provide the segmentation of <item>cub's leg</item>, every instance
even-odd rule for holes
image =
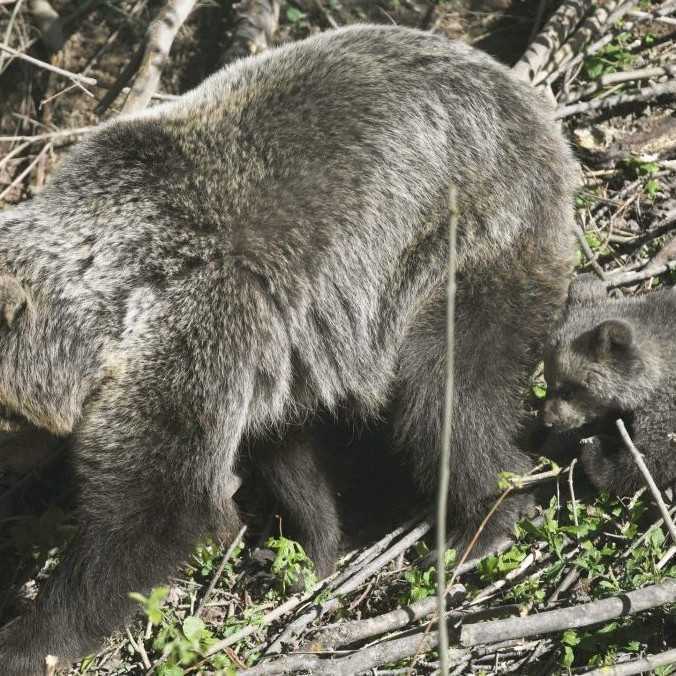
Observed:
[[[277,503],[282,520],[282,533],[299,542],[308,556],[314,563],[317,576],[322,579],[332,572],[337,559],[341,536],[335,488],[331,479],[332,474],[328,457],[332,449],[327,448],[319,428],[312,425],[292,429],[281,439],[266,439],[258,442],[252,452],[255,464],[267,488]]]

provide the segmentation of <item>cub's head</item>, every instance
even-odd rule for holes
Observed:
[[[547,382],[547,394],[543,414],[545,424],[562,429],[574,429],[616,414],[629,412],[645,400],[654,389],[655,370],[649,347],[640,340],[636,327],[623,318],[592,319],[599,312],[590,308],[581,308],[577,315],[573,313],[552,339],[545,352],[545,378]]]

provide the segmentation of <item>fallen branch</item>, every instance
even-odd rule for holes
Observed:
[[[536,75],[548,62],[552,53],[556,51],[567,39],[573,32],[579,23],[588,13],[592,6],[591,0],[566,0],[551,17],[543,30],[528,48],[521,58],[513,68],[513,72],[521,79],[527,81],[533,81]]]
[[[221,65],[226,65],[238,59],[262,52],[271,46],[273,37],[278,28],[279,20],[280,4],[279,0],[241,0],[232,8],[235,14],[234,27],[230,43],[221,60]]]
[[[427,617],[439,609],[436,598],[432,596],[413,603],[403,608],[399,608],[380,615],[362,620],[354,620],[340,623],[322,629],[311,638],[311,645],[320,645],[324,649],[332,649],[356,643],[363,640],[401,629],[414,622]],[[464,599],[466,592],[464,585],[454,585],[446,596],[446,608],[450,604],[455,604]],[[458,613],[458,619],[466,614]]]
[[[658,667],[664,666],[672,664],[676,664],[676,648],[656,655],[648,655],[643,658],[612,666],[607,666],[587,672],[582,676],[630,676],[646,672],[653,672]]]
[[[667,82],[654,85],[643,89],[636,93],[619,94],[608,97],[561,107],[557,111],[556,117],[560,119],[584,112],[611,108],[628,103],[646,102],[654,100],[661,96],[672,96],[676,94],[676,82],[672,80]]]
[[[283,643],[288,641],[307,627],[311,622],[325,614],[340,608],[341,600],[337,597],[350,593],[356,589],[375,572],[404,552],[426,534],[430,529],[429,523],[422,522],[405,536],[363,568],[344,583],[334,590],[333,597],[323,603],[315,606],[288,625],[279,637],[266,650],[266,655],[281,652]]]
[[[620,5],[616,0],[611,0],[602,7],[598,7],[590,17],[586,19],[572,37],[569,43],[563,45],[552,54],[548,62],[533,79],[534,84],[540,84],[547,80],[553,82],[551,75],[555,72],[559,72],[562,67],[583,50],[585,46],[607,33],[610,28],[624,17],[637,4],[638,0],[628,0]]]
[[[667,66],[649,67],[637,70],[615,72],[615,73],[604,74],[593,83],[584,88],[572,91],[562,98],[562,103],[569,104],[573,103],[581,99],[594,94],[606,87],[612,86],[621,83],[632,81],[639,81],[666,76],[672,77],[676,76],[676,65],[665,65]]]
[[[635,284],[642,281],[676,270],[676,260],[672,260],[660,266],[647,268],[637,272],[619,273],[608,277],[606,282],[607,288],[616,288]]]
[[[626,448],[630,453],[643,477],[657,505],[666,526],[671,536],[672,544],[676,544],[676,528],[662,497],[661,493],[645,463],[642,455],[637,449],[629,435],[622,419],[617,419],[616,424]]]
[[[121,112],[127,113],[144,109],[148,104],[159,87],[161,73],[168,56],[176,34],[191,12],[197,0],[167,0],[166,4],[162,9],[155,20],[149,26],[146,37],[146,45],[137,76]]]
[[[575,230],[576,239],[589,263],[600,279],[605,281],[607,277],[606,273],[598,262],[597,257],[592,250],[587,241],[582,228],[576,225]]]
[[[676,580],[670,579],[661,583],[613,597],[581,605],[558,609],[524,617],[473,624],[462,626],[460,644],[467,647],[485,643],[493,643],[511,639],[528,637],[598,624],[623,616],[632,615],[642,611],[676,601]]]
[[[319,586],[303,595],[298,595],[291,598],[265,615],[260,622],[244,628],[210,647],[205,653],[205,658],[212,656],[235,644],[285,615],[292,612],[305,603],[318,593],[340,586],[361,567],[383,552],[393,540],[405,533],[408,528],[416,524],[412,521],[397,528],[363,551],[347,568],[332,579],[327,580],[327,584]]]
[[[316,655],[294,655],[283,657],[273,662],[264,663],[240,672],[241,676],[264,676],[293,673],[297,671],[308,671],[313,674],[330,674],[334,676],[351,676],[372,669],[381,665],[400,661],[417,653],[426,653],[438,646],[438,632],[417,632],[404,637],[383,642],[367,648],[363,648],[348,657],[336,659],[321,658]],[[468,651],[460,649],[451,649],[449,653],[449,662],[456,664],[468,656]]]

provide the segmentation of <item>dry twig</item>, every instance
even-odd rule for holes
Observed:
[[[243,525],[239,531],[225,553],[222,560],[213,576],[209,585],[195,611],[194,615],[198,617],[200,616],[206,603],[213,592],[221,576],[226,565],[237,547],[240,543],[247,529],[247,525]]]
[[[446,368],[445,400],[439,468],[437,504],[436,544],[437,552],[437,607],[439,623],[439,645],[440,673],[444,676],[448,673],[448,637],[446,624],[441,621],[446,610],[446,589],[445,560],[447,529],[447,506],[450,481],[450,463],[454,381],[453,377],[454,359],[455,270],[456,264],[455,252],[458,217],[456,189],[450,185],[448,193],[448,248],[447,281]]]
[[[666,526],[671,536],[672,544],[676,544],[676,528],[662,497],[661,493],[647,467],[642,455],[637,449],[629,435],[622,419],[617,419],[616,424],[626,448],[630,453],[643,477],[657,505]]]
[[[168,57],[171,46],[178,31],[194,7],[196,0],[167,0],[166,4],[148,28],[144,54],[140,64],[137,76],[123,107],[123,112],[127,113],[144,109],[157,91],[159,87],[161,72]]]

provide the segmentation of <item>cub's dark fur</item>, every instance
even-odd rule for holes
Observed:
[[[553,337],[545,356],[545,376],[549,387],[543,415],[545,422],[560,430],[568,430],[570,440],[579,443],[582,461],[589,479],[597,486],[621,495],[632,493],[643,484],[639,471],[619,435],[615,423],[618,418],[623,418],[637,447],[645,455],[646,463],[658,483],[665,486],[676,478],[676,446],[672,439],[676,430],[676,339],[674,335],[676,311],[676,290],[666,289],[637,297],[607,298],[603,284],[586,278],[571,286],[571,299],[565,320]]]
[[[457,532],[474,527],[495,491],[499,470],[524,471],[530,460],[513,442],[519,426],[521,394],[540,348],[538,341],[563,304],[573,260],[572,195],[578,171],[551,111],[538,94],[484,54],[429,34],[398,28],[359,27],[328,33],[234,64],[176,102],[102,126],[75,149],[47,188],[34,200],[0,214],[0,264],[4,303],[0,347],[0,404],[55,433],[73,435],[72,461],[80,483],[80,532],[60,566],[42,588],[33,612],[0,631],[0,661],[4,674],[39,673],[47,652],[65,660],[87,653],[128,615],[130,590],[145,591],[173,570],[207,529],[233,532],[239,523],[232,496],[238,484],[235,469],[242,437],[278,436],[278,449],[262,456],[269,482],[285,486],[278,495],[306,526],[304,543],[324,571],[335,548],[337,526],[321,471],[296,460],[293,453],[313,458],[312,443],[284,437],[321,407],[337,417],[384,419],[422,489],[434,496],[445,377],[445,307],[448,185],[456,184],[459,201],[456,397],[450,502]],[[497,528],[507,528],[512,517],[506,510]]]

